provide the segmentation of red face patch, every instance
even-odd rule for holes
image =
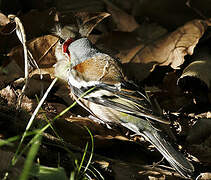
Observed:
[[[64,42],[63,47],[63,52],[68,54],[69,57],[70,55],[70,53],[68,49],[69,45],[74,41],[72,38],[70,38]]]

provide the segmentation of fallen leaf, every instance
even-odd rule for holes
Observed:
[[[178,80],[178,85],[184,89],[190,89],[195,87],[196,89],[201,87],[198,86],[205,86],[204,89],[210,88],[211,76],[210,70],[211,68],[211,59],[204,59],[202,60],[197,60],[188,65],[184,70],[182,74]],[[194,79],[198,80],[199,83],[196,84],[196,80],[194,84]],[[192,83],[191,81],[192,79]],[[189,81],[191,82],[188,82]]]
[[[9,65],[8,63],[5,67],[1,67],[0,70],[0,89],[1,89],[5,88],[8,84],[12,82],[16,79],[21,78],[19,77],[23,76],[23,71],[15,61],[10,61],[9,63],[8,61]],[[9,61],[8,59],[8,58],[6,59]]]
[[[15,107],[17,102],[18,94],[19,92],[20,94],[20,90],[17,90],[15,93],[15,90],[9,86],[7,86],[7,87],[1,90],[0,91],[0,97],[5,99],[7,101],[7,105],[11,107]],[[37,105],[37,101],[34,99],[30,99],[26,96],[24,95],[22,100],[21,107],[23,109],[29,112],[33,112]]]
[[[142,63],[144,64],[149,63],[153,63],[157,65],[163,66],[167,66],[170,65],[173,69],[178,69],[181,64],[183,64],[184,60],[184,56],[188,54],[191,55],[193,54],[193,51],[196,45],[206,29],[207,26],[206,21],[200,20],[192,20],[194,21],[187,22],[184,26],[180,27],[176,30],[168,35],[150,44],[142,49],[138,52],[136,57],[130,62],[133,63]]]
[[[207,173],[209,172],[205,173],[201,173],[201,175],[200,179],[203,180],[210,180],[211,178],[211,173]]]
[[[125,32],[131,32],[135,30],[135,29],[139,27],[139,25],[136,21],[134,17],[128,14],[113,4],[107,0],[103,0],[107,6],[108,12],[111,13],[112,17],[112,19],[115,23],[117,27],[117,30]]]
[[[88,37],[88,36],[97,24],[103,20],[105,18],[111,15],[105,12],[100,13],[96,13],[80,12],[76,13],[75,16],[81,20],[81,24],[79,26],[79,32],[82,36],[83,37]]]
[[[65,82],[58,81],[58,83],[57,88],[58,88],[54,94],[56,95],[54,96],[57,96],[63,99],[64,102],[68,105],[73,105],[71,104],[75,101],[71,98],[70,92],[69,85]]]
[[[52,8],[53,9],[48,9],[43,11],[33,10],[19,17],[23,25],[25,32],[27,41],[28,40],[30,40],[36,37],[37,37],[48,34],[52,29],[55,23],[55,19],[57,15],[56,12],[56,10]],[[14,30],[15,26],[10,27],[11,25],[12,24],[8,24],[4,29],[7,29],[8,27],[7,33],[11,32],[13,33],[6,36],[1,34],[0,35],[0,53],[4,54],[11,50],[11,48],[21,44],[17,37],[16,33],[11,30]]]
[[[197,60],[191,63],[184,69],[182,74],[178,80],[177,83],[180,88],[185,92],[189,93],[192,96],[194,104],[200,105],[201,108],[199,109],[209,109],[209,96],[208,96],[210,85],[211,79],[211,75],[210,71],[211,67],[210,57],[206,57],[199,60]],[[194,108],[189,107],[192,109]]]
[[[155,65],[166,66],[170,65],[173,69],[178,69],[180,65],[184,63],[184,56],[188,54],[192,56],[194,48],[205,31],[207,26],[207,22],[202,20],[192,20],[194,21],[187,22],[184,26],[180,27],[175,31],[164,36],[165,32],[161,30],[160,26],[150,26],[146,27],[145,32],[151,30],[149,34],[145,33],[149,38],[150,33],[155,35],[151,38],[144,39],[144,33],[138,33],[137,31],[130,33],[121,33],[117,32],[103,38],[99,40],[96,44],[99,46],[100,43],[105,42],[105,47],[109,49],[109,47],[119,52],[114,54],[123,62],[121,63],[128,63],[124,65],[126,70],[130,76],[135,77],[135,79],[142,80],[146,78],[150,73],[154,69]],[[153,33],[153,29],[157,33]]]
[[[109,13],[103,12],[85,12],[79,11],[77,12],[70,12],[58,13],[58,19],[59,23],[63,26],[67,26],[67,25],[71,27],[71,33],[73,33],[75,37],[76,36],[78,35],[79,32],[82,37],[88,37],[91,32],[95,26],[99,24],[102,20],[110,15]],[[70,31],[70,28],[67,30]],[[65,36],[64,40],[66,38]]]
[[[137,55],[145,46],[145,44],[147,44],[152,41],[154,41],[165,34],[168,31],[162,27],[154,23],[151,24],[143,23],[136,31],[130,32],[113,31],[113,32],[105,34],[99,38],[95,44],[98,48],[103,50],[104,52],[108,53],[117,58],[121,61],[128,77],[132,78],[131,79],[135,78],[137,80],[142,80],[146,78],[150,73],[150,69],[151,70],[154,63],[143,64],[142,62],[133,63],[133,60]]]
[[[175,172],[170,169],[162,169],[158,167],[151,165],[142,165],[128,162],[124,162],[115,160],[111,160],[109,159],[105,161],[105,159],[100,160],[102,161],[98,160],[95,162],[98,163],[102,166],[102,164],[107,166],[105,168],[111,171],[112,172],[115,179],[116,180],[131,180],[135,179],[140,180],[144,179],[157,180],[179,180],[183,179],[179,174]]]
[[[7,86],[7,87],[1,90],[0,93],[1,98],[2,98],[6,99],[9,106],[14,105],[15,104],[17,99],[17,95],[16,95],[14,90],[9,86]]]
[[[53,76],[54,75],[52,66],[56,63],[56,59],[54,54],[55,46],[58,40],[58,38],[52,35],[45,35],[47,36],[42,36],[34,39],[26,43],[29,50],[42,72],[43,69],[43,74],[46,73],[48,73]],[[12,61],[14,61],[19,65],[22,70],[24,70],[24,65],[23,50],[22,46],[18,46],[18,47],[13,48],[8,55],[9,59]],[[38,69],[37,71],[36,69],[34,73],[32,71],[31,75],[38,73]],[[37,68],[34,65],[30,64],[32,68]]]
[[[1,26],[5,26],[10,22],[7,16],[6,16],[2,13],[0,13],[0,24],[0,28],[2,28]],[[0,29],[0,30],[1,30],[2,29]]]

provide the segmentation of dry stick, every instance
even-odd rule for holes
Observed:
[[[13,15],[8,15],[8,17],[12,23],[13,20],[16,24],[16,33],[23,46],[24,54],[24,60],[25,68],[24,66],[25,76],[25,84],[22,89],[22,91],[19,97],[18,98],[17,108],[18,110],[21,105],[21,101],[23,97],[23,95],[27,86],[28,86],[29,67],[28,64],[27,48],[26,43],[26,37],[23,25],[21,22],[21,21],[17,16]]]

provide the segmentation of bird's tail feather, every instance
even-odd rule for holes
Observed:
[[[171,165],[173,167],[183,176],[186,178],[190,178],[192,177],[194,172],[194,168],[192,164],[178,151],[175,150],[170,143],[169,143],[163,138],[161,136],[158,132],[153,132],[153,133],[145,131],[143,133],[146,137],[156,148],[165,158]]]

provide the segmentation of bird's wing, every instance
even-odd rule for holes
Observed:
[[[113,85],[101,83],[91,87],[81,88],[79,89],[75,87],[72,88],[74,92],[78,97],[84,95],[82,94],[87,94],[82,97],[87,100],[104,106],[109,107],[118,111],[122,112],[138,117],[147,118],[148,120],[152,120],[160,122],[165,124],[169,124],[171,123],[163,118],[162,118],[158,115],[157,115],[152,111],[152,107],[149,99],[145,93],[140,91],[137,91],[137,87],[133,84],[129,82],[124,82],[118,87],[114,85]],[[85,93],[92,89],[89,93]]]

